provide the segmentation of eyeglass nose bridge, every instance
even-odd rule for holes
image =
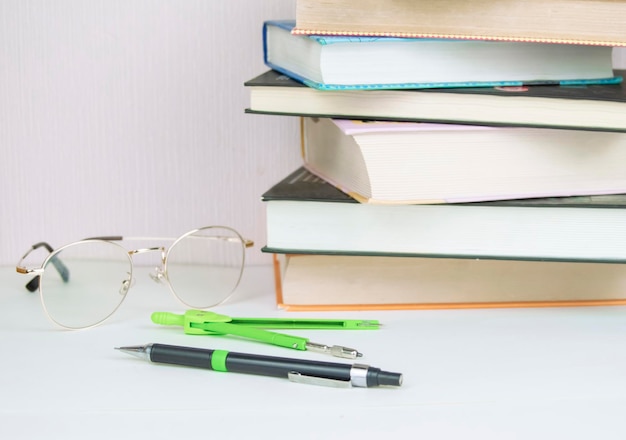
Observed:
[[[133,250],[128,252],[131,257],[138,254],[161,251],[161,266],[155,267],[155,272],[149,274],[150,278],[155,282],[159,283],[168,282],[165,274],[164,267],[166,256],[166,251],[165,247],[161,246],[156,247],[144,248]]]
[[[142,248],[133,250],[129,250],[128,252],[131,257],[135,255],[151,252],[161,251],[161,260],[163,261],[165,258],[166,251],[165,247],[161,246],[156,246],[158,247]]]

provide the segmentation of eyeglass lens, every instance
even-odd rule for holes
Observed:
[[[244,265],[245,247],[243,238],[234,230],[226,227],[218,227],[212,226],[193,231],[179,238],[170,248],[166,257],[165,269],[170,286],[176,296],[186,305],[192,308],[207,308],[218,304],[226,300],[236,288],[240,281]]]
[[[132,263],[126,250],[117,244],[100,241],[85,241],[68,245],[50,256],[43,266],[45,270],[40,282],[41,296],[44,308],[51,319],[63,327],[76,329],[88,327],[99,323],[107,318],[120,306],[128,290],[132,276]],[[65,281],[54,267],[56,259],[60,259],[66,267],[70,278]]]

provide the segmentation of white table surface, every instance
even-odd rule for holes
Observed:
[[[379,319],[384,325],[380,331],[291,330],[286,332],[309,337],[311,341],[355,347],[366,355],[358,362],[405,374],[402,388],[338,389],[293,383],[282,379],[152,364],[113,350],[115,346],[155,342],[339,362],[351,362],[312,352],[300,352],[224,336],[188,336],[177,328],[156,326],[149,321],[152,311],[185,312],[165,287],[152,282],[145,273],[139,272],[124,304],[112,319],[97,328],[79,331],[59,330],[45,318],[37,294],[29,294],[23,287],[28,278],[8,267],[0,269],[0,394],[0,438],[186,438],[213,438],[226,435],[230,438],[334,438],[513,439],[626,439],[626,307],[398,311],[313,313],[281,311],[275,307],[271,267],[248,267],[235,297],[214,311],[240,317],[334,317]]]

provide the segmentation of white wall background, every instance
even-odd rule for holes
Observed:
[[[262,59],[261,27],[264,19],[294,17],[294,0],[0,0],[0,264],[14,264],[33,242],[47,240],[55,247],[84,237],[104,234],[176,236],[198,226],[213,224],[231,225],[260,245],[264,244],[264,209],[260,200],[261,193],[300,164],[297,119],[243,114],[249,98],[243,82],[265,71]],[[252,262],[270,262],[257,248],[248,254]]]
[[[193,228],[210,224],[229,224],[257,242],[257,248],[248,255],[251,263],[269,263],[269,258],[259,251],[265,240],[264,208],[259,195],[300,164],[297,119],[243,114],[249,96],[242,83],[266,70],[262,62],[261,25],[265,19],[294,17],[294,0],[0,0],[0,265],[13,265],[34,242],[45,240],[56,246],[88,236],[110,234],[175,236]],[[626,67],[626,49],[615,55],[616,66]]]

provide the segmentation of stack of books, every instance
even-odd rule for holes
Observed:
[[[274,255],[277,303],[289,310],[321,310],[626,304],[626,222],[626,92],[620,71],[612,69],[612,46],[626,45],[626,2],[594,0],[516,0],[503,11],[497,0],[410,0],[387,2],[346,0],[297,0],[296,21],[267,21],[263,28],[264,60],[271,70],[245,83],[252,98],[247,112],[301,117],[303,166],[262,194],[267,214],[267,242],[263,250]],[[517,4],[519,15],[510,11]]]

